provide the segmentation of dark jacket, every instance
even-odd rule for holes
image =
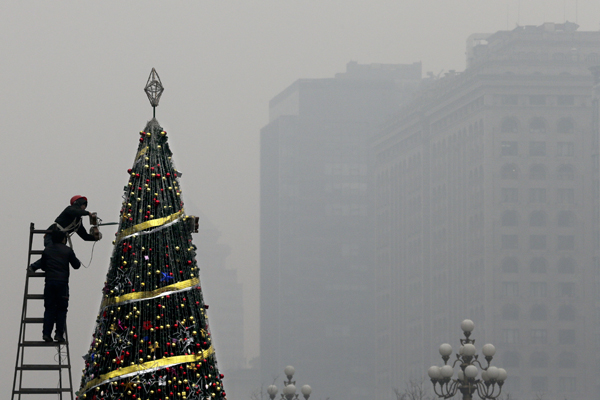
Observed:
[[[73,250],[64,244],[60,243],[53,243],[49,246],[45,247],[41,258],[32,264],[31,267],[34,270],[41,269],[46,272],[45,281],[55,281],[68,283],[70,273],[69,264],[75,269],[79,269],[81,264],[79,260],[77,259]]]
[[[52,230],[54,225],[59,224],[62,230],[67,229],[64,231],[68,234],[75,232],[85,241],[96,241],[95,237],[91,234],[87,233],[81,222],[82,216],[90,215],[90,212],[81,209],[79,206],[72,205],[65,208],[61,214],[55,219],[55,224],[51,225],[47,230]]]

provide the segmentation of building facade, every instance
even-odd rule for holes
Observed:
[[[467,42],[467,69],[461,73],[452,72],[433,82],[373,137],[376,228],[376,359],[377,399],[393,399],[392,387],[402,387],[409,379],[425,380],[428,366],[442,364],[436,348],[447,341],[457,348],[462,319],[471,318],[477,327],[473,333],[479,348],[488,341],[496,345],[495,364],[509,371],[504,391],[519,400],[543,396],[545,400],[597,398],[600,387],[594,374],[600,366],[600,269],[598,265],[598,134],[592,98],[593,79],[589,68],[600,63],[600,32],[578,32],[576,24],[547,24],[484,35],[473,35]]]
[[[286,365],[296,366],[298,385],[309,384],[317,398],[357,398],[372,395],[375,383],[373,350],[374,340],[372,329],[374,318],[373,210],[369,179],[369,136],[376,126],[395,113],[422,76],[420,63],[409,65],[362,65],[349,62],[347,71],[330,79],[304,79],[297,81],[270,101],[270,123],[261,130],[261,300],[260,358],[262,383],[268,386],[272,383]]]

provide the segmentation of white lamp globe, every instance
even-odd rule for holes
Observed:
[[[507,377],[507,371],[503,368],[499,368],[499,374],[497,379],[499,382],[503,382]]]
[[[476,351],[476,349],[474,345],[470,343],[468,343],[463,346],[463,355],[467,356],[471,356],[475,355]]]
[[[472,320],[468,319],[466,319],[461,322],[461,328],[463,331],[464,332],[472,332],[474,328],[474,324]]]
[[[437,366],[430,366],[428,370],[428,376],[432,379],[440,379],[441,377],[441,372],[439,367]]]
[[[278,390],[278,388],[274,385],[269,385],[267,389],[267,393],[271,396],[275,396],[277,394]]]
[[[303,385],[301,388],[301,393],[306,397],[310,396],[310,395],[312,391],[311,387],[308,385]]]
[[[290,385],[285,386],[282,391],[285,396],[287,397],[295,395],[296,389],[295,385],[291,384],[288,384]]]
[[[489,379],[488,375],[486,370],[482,370],[481,373],[481,377],[483,380],[483,381],[487,382]]]
[[[439,369],[443,378],[450,378],[453,376],[454,372],[452,366],[448,365],[445,365]]]
[[[474,365],[470,365],[465,368],[464,373],[467,378],[471,379],[475,378],[478,374],[478,370]]]
[[[439,350],[440,355],[445,356],[450,356],[452,353],[452,347],[450,344],[446,343],[440,345]]]
[[[487,370],[487,375],[490,380],[495,380],[498,378],[499,374],[500,373],[498,368],[493,366],[490,366]]]
[[[295,372],[295,368],[293,366],[289,365],[284,368],[284,372],[288,378],[289,379],[291,379],[293,376]]]
[[[486,356],[491,357],[495,355],[496,350],[494,345],[490,344],[485,344],[482,349],[482,353]]]
[[[462,370],[458,370],[457,375],[458,379],[461,381],[463,381],[465,377],[464,372]]]

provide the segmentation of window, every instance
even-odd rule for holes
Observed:
[[[558,319],[560,320],[567,321],[571,321],[575,320],[575,310],[573,306],[571,305],[563,305],[559,308],[558,315]]]
[[[570,134],[574,132],[574,124],[572,119],[568,118],[562,118],[558,120],[557,125],[557,132],[563,134]]]
[[[546,144],[545,142],[537,141],[531,141],[529,145],[529,155],[532,156],[545,156],[546,154]]]
[[[501,125],[501,132],[504,133],[514,133],[518,132],[518,123],[517,119],[513,117],[503,119]]]
[[[516,95],[506,95],[502,96],[502,105],[518,105],[518,96]]]
[[[559,354],[558,360],[558,367],[561,368],[575,368],[577,363],[577,358],[575,353],[567,351],[564,351]]]
[[[518,296],[518,283],[516,282],[502,282],[502,292],[503,296],[508,297],[514,297]]]
[[[558,142],[557,145],[557,156],[561,156],[570,157],[574,156],[574,143],[572,142]]]
[[[559,211],[557,215],[557,225],[560,227],[571,227],[575,225],[575,215],[572,211],[568,211],[564,210],[563,211]]]
[[[547,286],[546,282],[534,282],[530,283],[530,296],[535,297],[546,297],[547,293]]]
[[[530,356],[530,366],[534,368],[546,368],[548,365],[548,355],[546,352],[538,351],[534,351]]]
[[[566,393],[575,392],[576,390],[576,377],[559,377],[559,392],[562,393]]]
[[[564,251],[574,250],[574,236],[572,235],[558,235],[557,238],[557,250]]]
[[[529,248],[533,250],[538,250],[545,249],[546,247],[546,235],[530,235],[529,240]]]
[[[532,95],[534,96],[529,96],[529,104],[538,106],[541,105],[545,105],[546,103],[546,97],[542,95]]]
[[[529,132],[532,133],[545,133],[546,131],[546,126],[545,121],[541,118],[537,117],[537,118],[532,119],[529,124]]]
[[[519,330],[517,329],[502,329],[501,334],[501,339],[502,343],[509,344],[514,344],[518,343],[519,339]]]
[[[530,166],[529,175],[529,179],[536,180],[545,180],[546,178],[546,169],[544,165],[542,164],[534,164]]]
[[[532,227],[542,227],[546,226],[546,215],[544,211],[540,211],[539,210],[535,211],[532,211],[529,216],[529,225]]]
[[[546,203],[546,189],[544,188],[530,188],[529,191],[529,203]]]
[[[518,235],[514,234],[512,235],[501,235],[501,248],[504,249],[517,249],[518,247]]]
[[[559,296],[564,297],[574,297],[575,295],[575,283],[573,282],[559,282],[558,285]]]
[[[558,189],[557,190],[557,203],[562,204],[573,204],[575,203],[574,198],[574,189],[572,188],[560,188]]]
[[[502,188],[500,191],[501,202],[506,203],[518,203],[519,201],[519,189],[515,188]]]
[[[559,330],[559,344],[575,344],[575,330],[573,329],[563,329]]]
[[[505,257],[502,261],[502,272],[505,273],[517,273],[518,271],[518,261],[517,257]]]
[[[547,342],[547,333],[546,329],[532,329],[531,332],[531,343],[534,344],[546,344]]]
[[[575,261],[570,257],[562,257],[559,261],[557,267],[557,269],[559,273],[567,274],[571,274],[575,273]]]
[[[502,213],[501,218],[501,222],[502,226],[517,226],[518,224],[518,213],[514,210],[507,210]]]
[[[519,316],[519,307],[515,304],[507,304],[503,306],[502,311],[502,319],[507,320],[518,320]]]
[[[517,156],[518,154],[518,143],[515,141],[503,141],[501,144],[501,155],[504,156]]]
[[[560,95],[558,96],[557,97],[557,105],[562,106],[571,106],[575,104],[574,100],[574,96],[566,95]]]
[[[518,179],[518,169],[516,165],[517,164],[512,163],[510,164],[506,164],[502,166],[501,173],[502,179]]]
[[[530,265],[530,272],[533,273],[546,273],[547,269],[547,265],[546,260],[544,257],[535,257],[531,260]]]
[[[574,168],[572,165],[568,164],[563,164],[557,168],[557,178],[560,180],[573,180],[575,177],[575,173]]]
[[[531,308],[530,315],[530,319],[536,321],[542,321],[547,320],[547,309],[545,305],[535,305]]]
[[[532,391],[537,392],[547,392],[548,384],[548,382],[547,377],[532,377],[531,380],[531,387]]]
[[[503,354],[502,361],[503,361],[501,365],[502,365],[507,368],[511,367],[514,368],[519,367],[520,363],[520,360],[519,353],[515,351],[508,351]]]

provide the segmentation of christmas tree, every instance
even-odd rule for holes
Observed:
[[[192,242],[192,233],[197,229],[195,217],[186,216],[179,181],[180,174],[174,166],[166,132],[160,126],[154,117],[140,133],[139,144],[132,168],[128,170],[129,180],[125,187],[119,223],[92,342],[87,354],[78,399],[94,400],[149,399],[224,399],[226,396],[211,340],[199,276],[199,269],[195,259],[196,248]],[[156,107],[163,88],[153,68],[146,88],[151,104]]]

